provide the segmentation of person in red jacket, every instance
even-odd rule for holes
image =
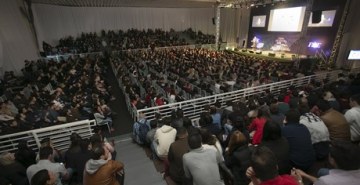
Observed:
[[[261,143],[262,138],[263,134],[263,130],[264,124],[265,124],[267,120],[265,116],[263,111],[260,109],[259,108],[257,116],[252,122],[249,126],[249,128],[248,128],[251,133],[250,135],[253,135],[252,142],[253,145],[257,145]]]

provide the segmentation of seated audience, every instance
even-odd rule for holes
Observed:
[[[350,128],[349,124],[345,118],[344,115],[337,111],[333,109],[327,101],[323,100],[319,100],[317,103],[317,107],[319,108],[321,112],[321,116],[320,117],[327,127],[329,132],[330,138],[332,140],[350,140]]]
[[[266,118],[264,114],[263,110],[259,109],[257,112],[257,116],[252,122],[249,126],[249,131],[254,132],[250,135],[253,135],[252,142],[250,142],[254,145],[256,145],[260,144],[263,136],[263,128],[266,121]]]
[[[188,133],[186,129],[187,128],[181,127],[177,132],[176,141],[171,144],[169,150],[168,154],[169,170],[169,175],[174,182],[178,184],[183,184],[185,183],[184,178],[185,180],[184,172],[183,163],[182,159],[184,154],[189,152],[188,139]]]
[[[347,111],[346,110],[345,117],[347,121],[350,125],[351,140],[354,142],[359,143],[360,141],[360,94],[358,94],[350,97],[350,103],[351,109]]]
[[[281,130],[281,126],[276,123],[271,121],[267,121],[264,126],[263,137],[260,146],[265,146],[267,147],[273,152],[277,159],[278,165],[278,171],[280,175],[287,174],[289,173],[291,168],[290,161],[290,153],[289,155],[290,149],[289,144],[286,138],[282,137]]]
[[[31,165],[36,163],[36,155],[34,151],[30,148],[29,149],[28,144],[26,140],[20,140],[18,144],[18,149],[15,153],[15,157],[16,161],[17,161],[22,164],[25,168],[27,168]]]
[[[148,144],[146,140],[147,134],[149,132],[150,128],[149,124],[143,113],[142,113],[140,114],[139,115],[139,120],[134,123],[133,125],[133,129],[132,136],[135,142],[141,145],[144,144]]]
[[[305,105],[303,105],[299,107],[300,115],[301,113],[300,120],[300,124],[302,124],[306,126],[310,133],[311,137],[311,139],[316,156],[317,159],[322,159],[327,158],[329,151],[329,143],[330,139],[329,136],[329,132],[326,126],[322,120],[317,116],[315,114],[311,113],[309,107]]]
[[[39,171],[43,169],[46,169],[50,171],[55,174],[56,180],[56,184],[58,185],[62,185],[61,180],[65,180],[69,179],[69,175],[67,170],[62,163],[56,163],[52,162],[53,160],[53,150],[51,147],[47,146],[41,148],[39,154],[40,159],[37,164],[36,164],[29,166],[26,171],[27,177],[30,183],[33,176]]]
[[[304,178],[308,179],[314,183],[314,185],[342,185],[340,184],[347,185],[355,185],[359,184],[360,174],[360,147],[347,141],[334,141],[330,150],[329,161],[334,168],[329,170],[327,175],[322,176],[318,178],[312,176],[300,170],[295,171]]]
[[[218,165],[221,161],[221,160],[216,153],[216,151],[209,149],[205,149],[202,145],[202,141],[200,133],[191,133],[188,138],[188,144],[190,148],[190,152],[184,154],[183,159],[183,166],[186,179],[186,182],[189,182],[189,184],[194,184],[199,185],[203,184],[222,185],[223,183],[220,177],[219,169]]]
[[[262,146],[258,146],[260,147],[256,147],[252,153],[250,163],[250,167],[246,170],[246,175],[250,178],[253,185],[299,185],[297,176],[291,176],[286,174],[284,175],[279,175],[277,165],[277,161],[276,157],[272,151],[266,147]]]
[[[13,153],[9,153],[7,152],[0,155],[0,177],[2,177],[3,178],[1,183],[7,184],[18,185],[24,185],[28,184],[28,180],[26,174],[26,168],[21,164],[15,160],[15,157]]]
[[[239,131],[234,131],[230,137],[229,145],[226,149],[225,154],[225,162],[231,171],[234,177],[234,185],[248,184],[251,181],[246,177],[245,173],[247,169],[250,165],[251,150],[248,146],[248,141],[244,134],[243,134]]]
[[[155,155],[157,155],[153,157],[157,157],[160,159],[166,159],[167,157],[170,146],[175,140],[177,132],[176,129],[170,126],[170,120],[168,121],[164,121],[164,125],[156,130],[154,137],[154,140],[152,144],[152,148]]]
[[[315,161],[315,155],[312,144],[311,140],[311,136],[309,130],[303,125],[299,123],[300,119],[300,114],[295,110],[289,110],[286,114],[286,121],[285,125],[282,129],[282,136],[287,139],[289,145],[290,161],[292,166],[305,170],[309,169]]]
[[[53,172],[49,171],[49,170],[44,169],[39,171],[35,174],[34,175],[31,180],[31,184],[29,185],[55,185],[56,183],[56,177]]]
[[[105,185],[121,185],[117,180],[116,176],[118,175],[122,175],[123,173],[124,165],[120,162],[111,159],[110,153],[109,151],[104,145],[98,144],[98,145],[92,147],[92,159],[88,160],[85,166],[83,181],[83,185],[96,185],[100,184]]]

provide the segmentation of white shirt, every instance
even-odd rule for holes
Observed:
[[[353,141],[359,141],[360,139],[360,108],[358,105],[357,107],[353,107],[345,113],[345,117],[347,121],[350,125],[351,139]]]
[[[319,142],[330,141],[329,134],[329,132],[326,126],[323,121],[319,117],[312,113],[306,113],[306,114],[301,116],[300,119],[300,124],[302,124],[306,126],[310,133],[311,137],[312,144],[318,143]]]
[[[315,182],[314,185],[359,185],[360,174],[360,170],[356,170],[348,171],[337,169],[332,169],[331,171],[330,169],[329,175],[323,176],[318,179],[319,180]]]
[[[29,182],[31,182],[32,177],[39,171],[45,169],[49,171],[53,172],[57,180],[56,181],[56,185],[62,185],[60,177],[60,175],[66,175],[67,173],[67,171],[63,165],[59,163],[54,163],[48,160],[39,160],[38,163],[33,165],[29,166],[26,172]]]

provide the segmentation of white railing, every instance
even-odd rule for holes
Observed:
[[[338,74],[342,72],[340,69],[335,71],[327,72],[323,72],[313,75],[294,79],[272,83],[255,87],[248,88],[231,92],[224,93],[190,100],[165,105],[138,110],[134,109],[133,112],[137,111],[134,120],[136,121],[140,113],[145,113],[146,119],[150,120],[154,119],[154,114],[157,112],[161,113],[164,117],[166,116],[170,116],[172,111],[180,108],[184,111],[184,115],[195,121],[199,118],[200,114],[203,110],[204,106],[207,105],[213,104],[217,101],[221,102],[224,107],[227,101],[231,101],[235,102],[246,97],[253,95],[260,94],[268,90],[272,93],[275,94],[279,93],[282,89],[285,89],[292,85],[298,87],[309,84],[312,79],[317,80],[322,80],[327,79],[331,81],[336,81]]]
[[[50,138],[53,143],[54,147],[59,150],[67,150],[70,144],[70,140],[69,136],[74,132],[78,134],[83,138],[89,138],[93,133],[91,127],[96,125],[95,120],[81,120],[83,121],[78,121],[70,123],[64,124],[43,128],[26,131],[12,134],[4,135],[0,136],[0,153],[7,152],[12,152],[17,150],[17,145],[20,140],[27,140],[30,147],[37,151],[40,146],[40,141],[45,138]]]

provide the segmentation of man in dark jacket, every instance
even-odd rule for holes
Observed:
[[[295,110],[289,110],[286,115],[286,125],[282,129],[282,136],[286,138],[289,144],[290,150],[289,149],[290,155],[290,160],[293,167],[299,168],[303,170],[306,170],[312,166],[315,160],[315,153],[312,146],[311,137],[309,130],[303,125],[299,123],[300,117],[300,113]]]
[[[189,151],[189,148],[187,140],[188,134],[186,128],[182,127],[180,127],[177,133],[177,140],[170,145],[170,148],[168,154],[169,170],[169,174],[172,180],[178,184],[183,184],[184,176],[184,172],[182,159],[183,155]]]

